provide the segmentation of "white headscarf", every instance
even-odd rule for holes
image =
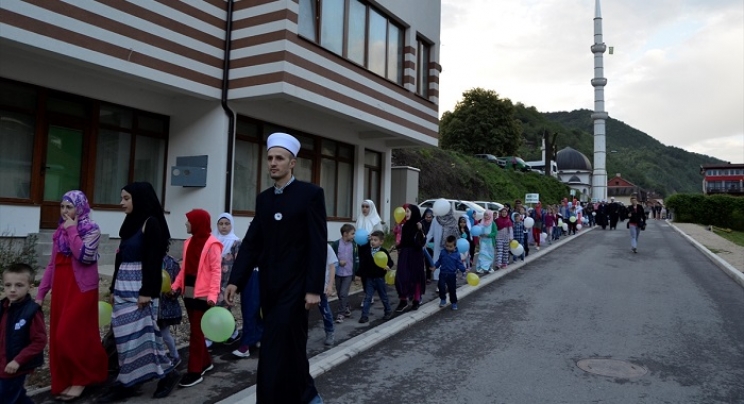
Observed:
[[[216,229],[213,234],[223,245],[222,255],[223,257],[230,253],[233,245],[236,241],[240,241],[240,238],[235,235],[234,230],[234,220],[232,215],[228,213],[223,213],[217,218],[217,223],[224,218],[230,221],[232,227],[230,233],[226,235],[222,235],[219,231],[219,225]]]
[[[369,211],[367,217],[361,212],[356,222],[356,229],[363,229],[370,233],[376,230],[382,230],[381,219],[378,213],[375,205],[373,201],[368,199],[363,201],[363,204],[369,205]]]

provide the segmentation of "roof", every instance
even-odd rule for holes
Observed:
[[[707,164],[701,165],[701,169],[703,170],[708,169],[735,169],[744,168],[744,164],[733,164],[729,163],[727,164],[723,163],[725,164]]]
[[[592,171],[592,164],[586,156],[580,152],[570,147],[567,147],[557,152],[556,161],[559,171],[581,170],[588,171]]]

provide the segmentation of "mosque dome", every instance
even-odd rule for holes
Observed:
[[[589,159],[582,153],[570,147],[567,147],[557,152],[556,163],[559,171],[570,171],[575,170],[592,171],[592,165]]]
[[[568,182],[571,183],[581,183],[581,179],[575,175],[571,177]]]

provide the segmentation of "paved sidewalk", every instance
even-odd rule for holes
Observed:
[[[691,223],[668,222],[704,246],[713,253],[744,274],[744,246],[740,246],[708,230],[705,226]]]

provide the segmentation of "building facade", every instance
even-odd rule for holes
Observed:
[[[703,193],[707,195],[718,194],[723,194],[736,195],[740,196],[744,195],[744,164],[713,164],[709,165],[704,165],[700,167],[700,172],[703,176],[702,187]]]
[[[150,181],[161,196],[174,239],[185,238],[185,213],[194,208],[206,208],[214,217],[227,210],[236,216],[235,231],[243,235],[252,217],[256,194],[272,185],[264,163],[266,136],[278,130],[296,135],[303,144],[294,176],[324,187],[331,239],[337,237],[341,224],[355,221],[362,199],[374,200],[383,218],[390,217],[391,149],[437,145],[440,14],[440,0],[186,0],[69,1],[13,0],[0,3],[0,184],[0,231],[18,238],[57,226],[60,198],[67,189],[82,189],[88,196],[103,234],[116,238],[124,215],[119,205],[121,187],[132,181]]]
[[[639,202],[644,203],[648,200],[646,192],[640,187],[622,177],[620,173],[616,173],[615,177],[611,178],[607,181],[607,186],[608,198],[614,198],[616,202],[620,202],[627,206],[630,205],[630,197],[635,195]]]
[[[571,195],[580,201],[584,202],[592,200],[592,175],[593,171],[591,163],[587,157],[582,153],[570,147],[566,147],[556,153],[557,175],[558,180],[567,185],[571,190]]]

